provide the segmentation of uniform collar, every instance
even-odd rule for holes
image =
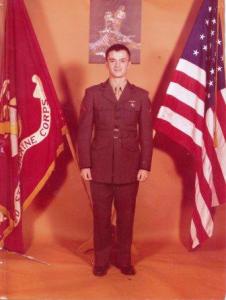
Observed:
[[[119,89],[121,89],[122,92],[127,84],[127,79],[121,80],[119,83],[112,79],[109,79],[109,82],[111,86],[113,89],[114,92],[116,88]]]
[[[102,83],[102,86],[103,96],[112,102],[115,103],[116,101],[119,102],[123,102],[130,99],[132,95],[133,89],[133,85],[127,80],[126,84],[119,100],[117,101],[115,95],[114,94],[113,89],[110,83],[110,81],[109,79]]]

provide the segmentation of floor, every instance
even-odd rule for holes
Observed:
[[[134,261],[137,272],[136,276],[126,276],[122,274],[115,267],[111,267],[105,277],[98,278],[92,275],[92,251],[83,254],[81,242],[65,241],[65,245],[41,244],[32,245],[25,257],[17,254],[4,251],[0,251],[0,280],[0,299],[31,300],[92,300],[160,300],[164,299],[171,300],[195,299],[193,300],[221,300],[226,299],[226,251],[224,247],[212,250],[204,247],[198,250],[190,252],[180,243],[173,243],[156,241],[134,242]]]

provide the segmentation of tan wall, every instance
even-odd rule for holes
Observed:
[[[25,0],[26,5],[46,60],[60,100],[63,106],[68,123],[73,135],[76,130],[76,120],[84,90],[87,86],[104,81],[107,75],[104,65],[88,64],[89,1],[90,0]],[[147,182],[141,185],[138,197],[135,227],[135,239],[150,238],[176,239],[186,243],[189,233],[189,217],[193,194],[193,174],[190,157],[175,145],[162,137],[156,139],[151,176]],[[129,75],[129,80],[148,90],[152,99],[154,112],[156,111],[164,93],[171,72],[181,51],[188,32],[201,1],[183,0],[142,0],[142,39],[141,64],[132,66]],[[92,220],[88,199],[79,176],[79,172],[67,155],[61,157],[55,174],[42,192],[25,214],[25,235],[28,245],[42,239],[60,243],[67,243],[67,239],[86,239],[91,234]],[[212,245],[222,240],[225,211],[224,207],[219,209],[217,216],[217,228],[215,236],[212,240]]]

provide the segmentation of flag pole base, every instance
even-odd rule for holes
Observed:
[[[41,264],[49,266],[51,265],[48,262],[38,259],[37,258],[32,256],[19,253],[14,251],[10,251],[3,248],[1,248],[0,251],[2,251],[3,252],[11,255],[12,254],[17,256],[20,257],[24,258],[26,260],[35,262]],[[0,264],[4,264],[5,263],[4,260],[6,259],[2,258],[4,259],[0,261]]]

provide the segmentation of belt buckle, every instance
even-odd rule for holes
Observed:
[[[119,137],[119,129],[118,128],[114,128],[113,131],[113,139],[118,139]],[[114,135],[117,134],[118,133],[118,135]]]

